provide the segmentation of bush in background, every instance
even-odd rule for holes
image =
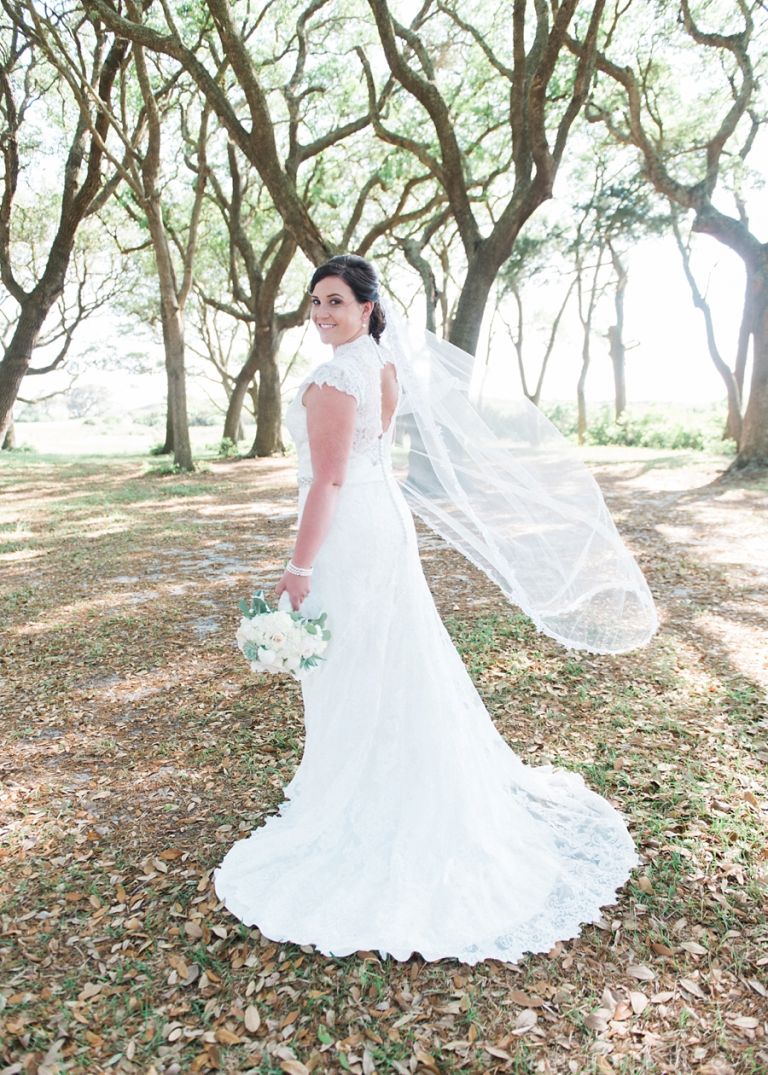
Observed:
[[[614,418],[612,404],[603,404],[594,408],[589,415],[585,443],[589,445],[615,445],[661,449],[680,449],[735,454],[735,444],[722,438],[726,415],[725,408],[719,404],[686,407],[678,404],[654,404],[630,406],[618,422]],[[542,411],[565,436],[575,441],[577,437],[577,409],[574,404],[559,403],[541,406]]]
[[[221,415],[216,413],[209,413],[201,411],[190,411],[189,416],[189,426],[208,427],[215,426],[223,423],[223,419]]]
[[[230,438],[224,437],[219,442],[205,445],[205,450],[213,452],[220,458],[234,458],[239,457],[240,452],[237,443]]]
[[[130,416],[134,423],[149,427],[159,426],[164,427],[166,419],[165,410],[160,408],[143,408],[133,412]]]

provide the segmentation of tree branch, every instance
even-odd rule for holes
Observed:
[[[368,0],[375,19],[384,53],[393,75],[408,92],[421,104],[432,120],[441,150],[440,174],[466,250],[474,250],[481,240],[480,232],[471,207],[464,174],[464,161],[446,103],[434,83],[418,74],[405,60],[397,45],[393,22],[386,0]]]
[[[274,136],[274,128],[263,91],[255,75],[244,42],[232,25],[228,0],[207,0],[225,55],[231,64],[246,97],[250,113],[251,131],[245,128],[223,89],[198,58],[174,33],[161,34],[138,22],[124,18],[105,0],[89,0],[89,6],[116,33],[145,47],[170,56],[183,65],[220,119],[235,143],[261,176],[279,213],[311,261],[322,261],[330,253],[321,235],[298,196],[296,189],[280,162]]]

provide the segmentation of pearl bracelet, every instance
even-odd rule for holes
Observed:
[[[299,567],[293,564],[293,562],[289,560],[286,565],[286,570],[290,573],[299,576],[311,576],[313,572],[313,568],[311,567],[307,568]]]

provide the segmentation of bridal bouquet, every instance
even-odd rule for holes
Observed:
[[[307,618],[299,612],[271,608],[265,599],[263,591],[258,591],[249,603],[242,599],[238,604],[243,614],[236,636],[237,643],[254,672],[288,672],[298,679],[300,672],[313,668],[319,663],[331,637],[331,633],[325,625],[326,613],[315,619]]]

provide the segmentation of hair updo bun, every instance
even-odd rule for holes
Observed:
[[[313,291],[318,282],[328,277],[338,277],[348,285],[359,303],[372,302],[373,307],[368,323],[368,332],[378,344],[386,326],[386,318],[380,302],[380,287],[377,273],[373,265],[362,257],[352,254],[341,254],[333,257],[315,270],[311,279],[309,291]]]

